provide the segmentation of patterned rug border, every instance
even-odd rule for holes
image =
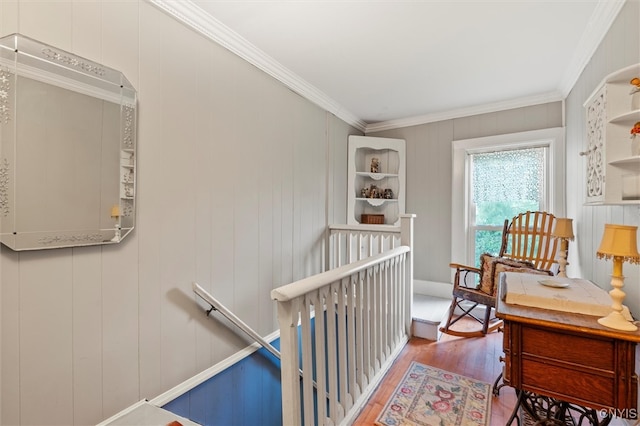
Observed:
[[[417,362],[413,360],[404,373],[402,378],[388,399],[376,420],[374,425],[381,426],[390,426],[390,423],[383,423],[382,420],[390,406],[397,401],[399,393],[416,366],[430,370],[428,376],[437,379],[437,375],[450,375],[456,378],[456,383],[460,381],[481,385],[485,387],[483,393],[485,397],[485,418],[484,423],[468,422],[459,422],[454,425],[446,424],[446,426],[460,426],[468,424],[474,424],[487,426],[491,425],[492,386],[491,384],[469,377]],[[397,421],[394,426],[426,425],[429,423],[415,422],[403,416],[398,423]],[[412,402],[421,395],[419,394],[412,398]],[[437,374],[434,377],[433,373]]]

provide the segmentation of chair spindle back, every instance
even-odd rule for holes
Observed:
[[[517,260],[532,262],[537,269],[551,270],[555,262],[557,265],[556,255],[559,240],[551,237],[555,220],[555,216],[551,213],[536,211],[534,212],[528,211],[515,216],[509,224],[509,220],[505,220],[501,247],[499,256]]]

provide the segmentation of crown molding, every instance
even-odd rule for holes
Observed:
[[[333,99],[292,72],[189,0],[146,0],[146,1],[245,60],[279,81],[291,90],[359,130],[366,133],[411,126],[516,108],[564,100],[568,95],[617,16],[627,0],[599,0],[588,26],[581,39],[570,66],[564,76],[556,92],[489,104],[424,115],[368,124],[347,110]]]
[[[366,123],[351,113],[324,93],[305,81],[269,56],[218,20],[213,17],[189,0],[176,1],[168,0],[145,0],[154,6],[240,57],[281,82],[291,90],[341,119],[350,125],[362,131],[366,128]]]
[[[559,90],[564,99],[568,96],[597,49],[609,30],[611,26],[626,2],[626,0],[599,0],[586,29],[581,38],[571,63],[559,85]]]
[[[493,103],[435,113],[394,120],[368,124],[365,130],[365,134],[382,131],[425,124],[453,119],[483,114],[530,106],[559,101],[564,99],[561,93],[557,92],[544,94]]]
[[[528,106],[557,101],[564,101],[574,86],[627,0],[599,0],[587,28],[583,34],[569,67],[560,83],[556,92],[539,95],[490,104],[430,114],[383,122],[371,123],[366,126],[365,133],[375,132],[430,123],[440,121]]]

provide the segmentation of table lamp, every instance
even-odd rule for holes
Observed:
[[[568,249],[568,240],[573,240],[574,238],[572,222],[572,219],[568,218],[556,218],[555,223],[555,227],[551,234],[552,238],[560,239],[561,245],[560,249],[559,270],[558,276],[563,277],[567,277],[565,270],[566,270]]]
[[[598,323],[604,326],[618,330],[631,331],[637,330],[637,326],[626,320],[622,314],[622,302],[626,296],[622,289],[624,285],[624,277],[622,273],[622,266],[625,261],[632,263],[640,263],[640,255],[637,248],[637,226],[605,224],[604,233],[597,254],[597,258],[613,259],[613,270],[611,284],[613,288],[609,293],[613,302],[612,307],[613,311],[605,317],[598,319]]]

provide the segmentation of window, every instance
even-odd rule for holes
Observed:
[[[451,258],[453,262],[471,265],[476,264],[482,252],[498,253],[500,246],[500,238],[504,221],[525,210],[547,210],[560,217],[564,217],[565,201],[564,152],[564,128],[549,129],[490,137],[453,141],[453,152],[452,253]]]
[[[509,219],[521,212],[527,211],[544,210],[547,204],[545,187],[546,179],[546,162],[548,146],[539,147],[501,150],[469,154],[470,173],[468,173],[470,191],[467,202],[469,206],[469,244],[477,266],[482,253],[498,254],[501,244],[501,235],[505,219]]]

